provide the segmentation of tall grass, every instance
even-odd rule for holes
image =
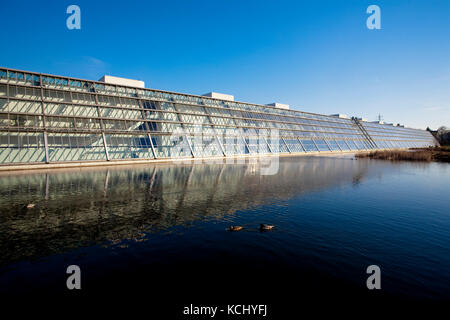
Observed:
[[[426,150],[410,151],[394,150],[388,150],[384,151],[376,151],[367,153],[357,154],[356,157],[359,158],[364,158],[379,159],[395,161],[422,161],[429,162],[433,160],[433,152]]]

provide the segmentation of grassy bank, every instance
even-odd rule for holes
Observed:
[[[387,160],[396,161],[421,161],[428,162],[435,161],[446,162],[450,163],[450,146],[444,147],[438,147],[418,149],[408,150],[409,151],[401,150],[395,150],[377,151],[361,154],[356,155],[357,158],[366,158]]]

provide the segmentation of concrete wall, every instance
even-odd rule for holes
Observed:
[[[220,93],[215,92],[211,92],[203,95],[204,96],[219,99],[230,101],[234,101],[234,96],[232,95]]]
[[[290,106],[287,104],[285,104],[274,102],[275,103],[267,104],[267,106],[270,106],[282,109],[288,109],[286,110],[290,109]]]
[[[144,81],[137,80],[124,78],[106,75],[102,77],[99,81],[111,84],[121,85],[133,87],[145,88],[145,84]]]
[[[330,115],[332,116],[345,119],[349,119],[349,117],[345,114],[334,114]]]

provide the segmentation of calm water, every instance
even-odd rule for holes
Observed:
[[[192,287],[202,288],[201,298],[219,296],[224,288],[239,288],[235,295],[256,293],[264,286],[289,287],[291,280],[300,287],[316,288],[318,292],[339,292],[339,286],[350,292],[368,292],[365,286],[367,265],[378,264],[382,271],[382,292],[389,297],[407,299],[450,299],[450,165],[434,163],[426,164],[400,163],[344,158],[297,157],[281,158],[278,175],[260,176],[258,163],[223,165],[155,165],[33,173],[3,174],[0,178],[0,292],[6,296],[40,292],[55,294],[65,292],[65,268],[72,263],[82,268],[82,284],[85,294],[119,290],[144,290],[155,301],[178,292],[185,294]],[[260,223],[275,224],[276,230],[262,233],[257,230]],[[244,231],[232,233],[225,230],[229,225],[243,225]],[[23,207],[28,203],[35,203],[36,207],[30,210]],[[284,294],[271,292],[261,298]]]

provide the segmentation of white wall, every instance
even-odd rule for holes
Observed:
[[[220,93],[215,92],[211,92],[203,95],[204,96],[219,99],[223,100],[234,101],[234,96],[232,95]]]
[[[145,84],[144,81],[137,80],[124,78],[106,75],[105,74],[99,81],[111,84],[121,85],[134,87],[145,88]]]

